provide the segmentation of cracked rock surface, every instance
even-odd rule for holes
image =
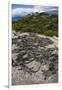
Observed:
[[[52,37],[50,37],[34,33],[24,33],[13,31],[12,32],[12,85],[20,85],[24,84],[22,85],[29,84],[34,84],[49,83],[57,83],[58,81],[58,38],[54,36]]]

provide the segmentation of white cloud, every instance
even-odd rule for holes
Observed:
[[[38,6],[34,6],[34,11],[37,12],[44,12],[44,10],[42,6],[36,5]]]
[[[31,10],[33,9],[27,8],[29,9],[23,8],[17,8],[12,10],[12,14],[13,16],[16,15],[20,16],[21,14],[21,16],[26,15],[34,11]]]
[[[38,12],[43,12],[47,11],[45,12],[50,11],[54,11],[55,10],[56,12],[57,8],[45,6],[34,5],[36,6],[34,6],[31,8],[27,7],[29,8],[19,8],[21,7],[12,9],[12,16],[23,16],[31,13]]]
[[[43,12],[52,11],[57,11],[57,7],[47,6],[40,6],[38,5],[33,7],[40,12],[45,11]]]
[[[17,16],[15,15],[22,16],[32,13],[37,12],[44,12],[44,11],[41,6],[35,6],[32,8],[16,8],[12,10],[12,16]]]

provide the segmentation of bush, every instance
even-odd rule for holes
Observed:
[[[35,14],[35,13],[32,15],[28,15],[22,18],[21,20],[15,21],[12,22],[12,29],[15,30],[20,30],[22,32],[31,32],[38,33],[50,36],[54,36],[52,35],[58,36],[58,16],[56,15],[51,15],[50,17],[50,15],[46,13],[47,14],[44,13],[40,14],[42,13],[38,14],[40,13]]]

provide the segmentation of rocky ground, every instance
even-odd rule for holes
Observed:
[[[49,83],[57,83],[58,81],[58,38],[54,36],[52,37],[50,37],[38,34],[30,33],[24,33],[13,31],[12,32],[12,85],[20,85],[24,84],[22,85],[29,84],[34,84]]]

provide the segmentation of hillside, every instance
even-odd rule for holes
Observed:
[[[30,16],[30,14],[26,16],[22,17],[22,19],[16,21],[12,21],[12,29],[17,31],[26,32],[32,32],[42,34],[49,36],[58,36],[58,15],[56,14],[42,13],[41,13],[35,12],[37,13],[32,13]]]
[[[36,13],[29,14],[25,16],[20,18],[19,20],[13,21],[12,22],[12,85],[18,85],[33,84],[50,83],[57,83],[58,81],[58,16],[57,14],[41,13],[36,12]]]

